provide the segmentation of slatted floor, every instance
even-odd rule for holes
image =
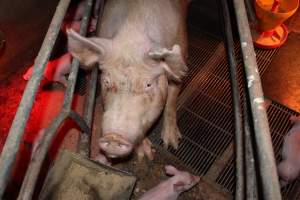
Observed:
[[[224,49],[222,42],[214,38],[193,30],[190,33],[190,42],[189,59],[188,63],[190,70],[190,74],[185,78],[182,92],[179,98],[180,105],[178,108],[178,125],[183,137],[178,149],[176,150],[169,148],[168,152],[174,155],[200,175],[205,175],[217,159],[221,157],[224,152],[233,141],[234,137],[234,124],[231,95],[231,89],[229,79],[229,74],[225,51],[220,55],[217,49]],[[277,161],[281,158],[279,155],[283,137],[292,126],[289,122],[289,118],[294,112],[274,102],[272,102],[267,111],[270,124],[271,133]],[[234,157],[232,155],[228,162],[223,168],[215,180],[215,183],[222,187],[232,195],[234,191],[234,181],[235,177],[234,172]],[[278,50],[256,50],[259,71],[262,76],[276,54]],[[161,122],[154,129],[150,137],[154,144],[162,146],[162,141],[160,138],[160,130]],[[242,60],[238,59],[238,65],[239,85],[241,90],[243,77],[242,70]],[[282,192],[284,200],[295,184],[292,184]],[[240,50],[237,44],[235,50],[238,55]]]

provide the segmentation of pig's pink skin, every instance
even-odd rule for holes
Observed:
[[[66,29],[70,29],[71,28],[78,32],[79,32],[81,22],[84,14],[86,2],[86,0],[82,0],[77,6],[75,6],[68,10],[68,11],[62,25],[61,30],[65,33],[66,33]],[[92,32],[96,30],[97,18],[98,14],[97,11],[98,11],[100,6],[101,0],[96,0],[94,5],[90,22],[88,29],[88,32]]]
[[[139,200],[176,200],[181,193],[190,189],[196,185],[199,182],[200,178],[199,176],[196,176],[184,171],[180,171],[175,168],[175,167],[169,165],[165,166],[165,168],[167,175],[173,175],[172,177],[166,180],[161,182],[160,184],[146,192]]]
[[[100,154],[95,157],[94,160],[95,161],[105,165],[111,166],[111,162],[109,162],[109,161],[106,157],[106,156],[100,153]]]
[[[67,29],[72,29],[76,31],[77,32],[79,32],[81,24],[81,20],[77,20],[79,21],[65,22],[64,21],[61,29],[65,34]],[[88,32],[90,33],[95,31],[96,30],[96,26],[97,22],[95,18],[91,18],[91,20],[88,28]]]
[[[163,123],[161,135],[165,145],[177,148],[181,135],[176,122],[176,102],[180,87],[180,81],[187,71],[186,62],[187,55],[186,12],[188,4],[188,0],[155,0],[155,2],[146,0],[111,0],[106,2],[101,22],[97,26],[97,37],[87,38],[81,36],[72,30],[67,30],[69,50],[73,56],[80,61],[85,69],[89,69],[98,62],[101,73],[101,94],[103,102],[102,133],[99,144],[101,149],[110,157],[125,157],[144,139],[147,132],[163,111]]]
[[[151,148],[152,144],[151,141],[147,138],[145,138],[140,144],[135,147],[135,151],[138,157],[138,161],[142,161],[145,155],[149,160],[153,160],[154,159],[154,155],[153,155],[155,151],[152,147]]]
[[[67,83],[67,80],[65,76],[66,75],[70,73],[71,60],[72,58],[70,54],[68,53],[67,53],[62,56],[54,60],[48,62],[43,76],[44,76],[45,79],[50,82],[58,82],[62,84],[66,87]],[[29,80],[33,72],[33,66],[31,66],[23,76],[24,81],[25,80]]]
[[[280,182],[281,186],[282,187],[286,186],[289,183],[294,180],[299,176],[300,170],[300,117],[292,116],[290,119],[294,124],[290,131],[287,134],[284,138],[282,150],[282,160],[279,164],[277,170],[278,168],[278,174],[280,178]]]

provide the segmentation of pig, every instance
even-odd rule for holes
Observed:
[[[70,53],[67,53],[62,56],[54,60],[49,61],[47,64],[43,75],[46,81],[51,82],[58,82],[62,84],[66,87],[67,83],[66,75],[70,73],[70,69],[71,61],[72,57]],[[25,80],[29,80],[32,75],[34,67],[32,65],[26,72],[23,76],[24,81]]]
[[[174,175],[172,177],[164,181],[163,181],[158,185],[148,191],[144,194],[142,196],[139,200],[176,200],[181,193],[190,189],[196,185],[199,181],[201,177],[193,175],[185,171],[181,171],[177,170],[174,166],[168,165],[165,166],[166,174],[170,175]]]
[[[149,160],[153,160],[154,159],[153,154],[156,151],[151,147],[152,145],[151,141],[147,138],[145,138],[140,144],[135,147],[135,151],[138,157],[138,161],[142,161],[143,157],[144,159],[145,154],[146,156]]]
[[[65,53],[65,54],[54,60],[48,62],[44,74],[44,76],[48,82],[57,82],[62,84],[66,87],[67,81],[65,75],[69,74],[71,65],[71,57],[69,53]],[[77,5],[70,8],[66,14],[61,29],[65,33],[66,28],[72,28],[78,32],[80,28],[81,22],[83,16],[86,3],[86,0],[81,0]],[[97,19],[96,19],[98,15],[96,11],[98,11],[100,6],[101,0],[96,0],[95,4],[93,8],[93,11],[90,23],[88,28],[88,32],[92,32],[96,30]],[[33,72],[33,65],[31,65],[23,76],[23,80],[29,80]]]
[[[66,29],[71,28],[79,32],[80,27],[82,18],[83,18],[84,13],[86,4],[86,0],[82,0],[77,4],[79,5],[73,6],[71,7],[66,14],[61,28],[64,33],[66,33]],[[96,0],[94,5],[93,7],[92,14],[90,19],[90,23],[88,28],[88,32],[94,32],[96,29],[97,20],[98,16],[98,12],[97,12],[99,9],[101,4],[101,0]]]
[[[96,37],[84,37],[71,30],[67,30],[69,52],[82,63],[84,69],[89,70],[97,63],[101,73],[101,92],[103,108],[102,127],[102,136],[99,140],[100,149],[110,158],[127,157],[138,145],[145,145],[143,141],[149,129],[162,113],[163,122],[161,136],[165,146],[170,146],[177,149],[181,135],[176,122],[176,100],[179,93],[182,79],[187,72],[186,60],[187,54],[186,13],[188,5],[188,0],[111,0],[106,2],[102,19],[97,28]],[[145,152],[145,148],[137,148]]]
[[[93,160],[96,162],[100,163],[104,165],[111,166],[112,164],[107,158],[106,156],[100,153],[100,154],[97,155]]]
[[[284,138],[282,150],[282,160],[279,164],[277,168],[278,170],[278,174],[280,178],[280,183],[281,187],[285,186],[289,183],[294,180],[299,176],[300,170],[300,117],[292,116],[290,119],[294,124],[292,128],[291,129]]]

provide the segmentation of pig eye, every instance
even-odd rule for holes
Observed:
[[[110,88],[112,84],[111,83],[111,79],[107,76],[103,76],[102,79],[102,85],[107,88]]]
[[[144,84],[145,91],[146,90],[148,90],[152,88],[153,84],[152,82],[148,81],[147,80]]]

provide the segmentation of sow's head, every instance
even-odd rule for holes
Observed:
[[[101,72],[101,93],[103,104],[102,131],[102,136],[99,141],[100,147],[109,157],[123,157],[128,155],[139,142],[144,138],[147,131],[159,116],[164,107],[167,95],[168,79],[174,81],[180,81],[187,67],[182,63],[177,62],[181,60],[180,46],[175,45],[171,51],[164,48],[154,48],[146,46],[137,45],[129,38],[127,42],[95,37],[87,38],[81,36],[72,30],[67,30],[68,36],[68,48],[73,57],[77,58],[82,64],[84,69],[91,69],[95,64],[99,64],[99,68]]]

